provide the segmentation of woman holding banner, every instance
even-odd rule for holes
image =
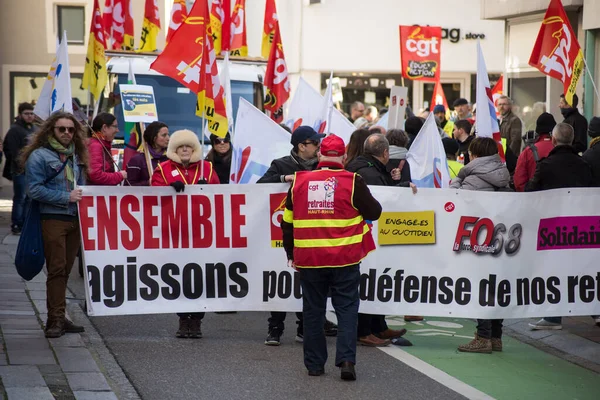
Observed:
[[[451,181],[451,188],[484,191],[509,191],[510,173],[499,156],[497,143],[491,137],[478,137],[473,139],[468,149],[470,162],[458,172],[458,176]],[[478,319],[477,330],[475,337],[471,342],[457,347],[460,352],[485,353],[491,353],[495,351],[502,351],[502,319]]]
[[[164,122],[156,121],[149,124],[146,128],[143,135],[144,140],[147,146],[151,162],[151,170],[154,171],[159,164],[168,160],[166,153],[169,141],[169,131],[168,127]],[[150,174],[145,153],[139,153],[132,157],[127,166],[128,181],[131,186],[150,186]]]
[[[206,156],[206,160],[212,163],[217,174],[221,184],[228,184],[230,179],[230,175],[232,152],[229,133],[223,138],[219,137],[213,134],[210,137],[212,148]]]
[[[166,154],[168,160],[160,163],[153,173],[151,186],[172,186],[178,193],[184,191],[186,185],[203,184],[220,184],[219,179],[214,170],[211,162],[202,160],[202,149],[198,138],[195,133],[189,130],[179,130],[174,132],[169,141]],[[194,313],[179,313],[179,328],[176,334],[177,338],[202,338],[201,322],[205,315],[204,311]]]

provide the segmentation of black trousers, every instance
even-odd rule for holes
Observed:
[[[276,329],[282,334],[284,330],[284,322],[286,318],[287,312],[271,312],[271,316],[268,320],[269,327],[269,331]],[[297,330],[299,333],[303,333],[303,314],[300,312],[295,312],[298,319],[298,326]]]
[[[196,313],[177,313],[177,315],[181,318],[186,318],[197,319],[201,320],[204,318],[205,314],[204,312],[200,312]]]
[[[388,328],[384,315],[378,315],[366,314],[358,313],[358,330],[357,334],[358,338],[368,336],[371,334],[377,334],[384,331]]]
[[[500,339],[502,336],[503,319],[495,319],[491,320],[487,319],[478,319],[477,331],[477,335],[482,338],[487,339],[495,338]]]

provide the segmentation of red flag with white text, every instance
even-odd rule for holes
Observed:
[[[438,81],[440,78],[441,40],[442,32],[441,27],[423,26],[414,25],[412,26],[400,26],[401,68],[403,77],[413,80],[430,81]]]
[[[290,93],[290,83],[280,33],[277,27],[275,34],[273,43],[269,57],[266,71],[264,85],[266,89],[266,96],[264,108],[269,111],[273,120],[278,123],[281,123],[283,119],[283,105],[289,99]]]
[[[180,27],[183,22],[187,17],[187,11],[186,0],[174,0],[170,15],[168,32],[166,39],[167,44],[171,39],[175,31]]]
[[[241,56],[243,57],[248,56],[248,50],[246,34],[245,2],[245,0],[236,0],[233,13],[231,20],[231,55],[236,56]]]

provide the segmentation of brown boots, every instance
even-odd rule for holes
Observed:
[[[75,325],[73,322],[66,318],[49,318],[47,321],[45,331],[45,338],[58,338],[62,336],[66,333],[81,333],[85,331],[84,326]]]
[[[470,342],[466,344],[458,346],[458,351],[465,352],[490,354],[494,351],[502,351],[502,339],[498,338],[487,339],[479,337],[475,332],[475,338]]]

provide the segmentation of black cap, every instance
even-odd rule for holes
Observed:
[[[308,126],[300,126],[292,133],[291,138],[291,145],[296,146],[299,144],[308,140],[316,140],[314,141],[320,140],[325,137],[325,134],[318,134],[312,127]]]
[[[593,117],[590,122],[588,129],[588,135],[593,138],[595,138],[600,137],[600,118],[598,117]]]
[[[455,107],[463,105],[467,105],[470,103],[464,98],[457,98],[453,103],[453,107]]]
[[[442,140],[444,148],[446,154],[450,154],[455,155],[458,153],[460,147],[458,141],[454,139],[450,138],[443,138]]]
[[[552,114],[544,112],[537,118],[535,132],[539,134],[547,134],[551,133],[556,124],[556,122]]]

